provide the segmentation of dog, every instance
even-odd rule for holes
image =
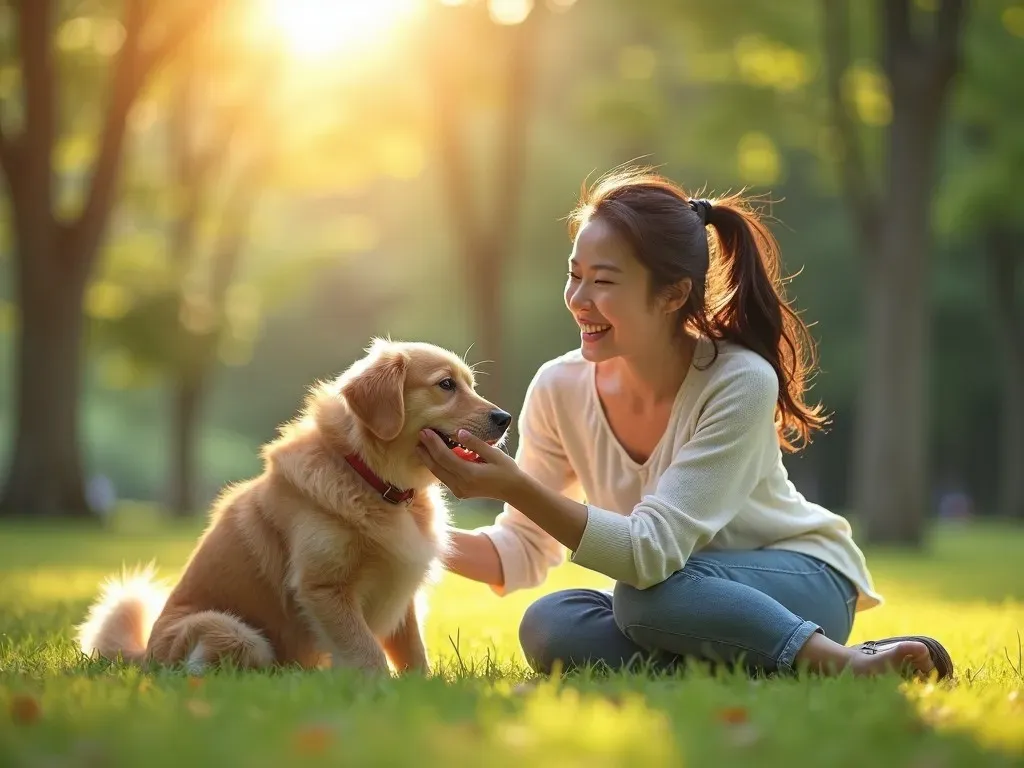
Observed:
[[[139,663],[182,664],[194,675],[226,661],[243,670],[295,664],[303,668],[346,667],[377,673],[431,671],[422,632],[426,589],[435,581],[448,546],[449,514],[438,482],[416,454],[421,429],[432,429],[467,460],[474,460],[452,437],[462,428],[494,446],[502,444],[513,417],[476,393],[473,371],[454,353],[427,343],[373,339],[364,355],[334,380],[313,384],[298,418],[280,427],[276,438],[262,448],[263,472],[257,477],[225,488],[211,508],[210,519],[174,588],[156,580],[152,566],[107,580],[78,630],[79,647],[87,655]]]

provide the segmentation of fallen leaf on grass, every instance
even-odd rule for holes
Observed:
[[[303,755],[319,755],[324,753],[334,741],[334,732],[326,725],[307,725],[296,730],[293,736],[293,747],[296,752]]]
[[[719,710],[716,716],[719,721],[733,725],[745,723],[749,720],[749,714],[746,708],[738,706],[733,706]]]
[[[10,703],[10,714],[12,719],[17,723],[21,725],[29,725],[37,721],[41,715],[41,707],[38,701],[34,697],[22,694],[18,694],[13,697]]]
[[[727,741],[734,747],[745,748],[755,744],[761,739],[761,730],[749,721],[749,711],[743,706],[733,706],[721,709],[716,714],[716,718],[727,727],[726,734]]]
[[[191,699],[186,702],[186,707],[193,716],[205,718],[210,716],[212,713],[212,707],[208,702],[198,699]]]

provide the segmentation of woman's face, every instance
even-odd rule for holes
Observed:
[[[688,283],[682,292],[673,292],[672,297],[651,297],[649,271],[635,256],[629,244],[615,233],[611,227],[599,219],[590,219],[578,232],[569,261],[569,270],[564,295],[565,303],[580,328],[582,353],[585,359],[598,362],[621,356],[631,356],[655,349],[672,336],[674,313],[685,302]]]

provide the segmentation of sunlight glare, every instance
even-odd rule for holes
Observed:
[[[363,51],[379,42],[401,24],[411,19],[422,4],[422,0],[264,0],[268,4],[269,18],[283,38],[291,55],[303,59],[319,59]]]
[[[534,4],[533,0],[489,0],[488,10],[491,18],[496,24],[513,26],[524,22],[532,10]]]

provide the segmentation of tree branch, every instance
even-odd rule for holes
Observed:
[[[219,161],[224,159],[238,131],[241,120],[233,115],[232,118],[222,123],[204,148],[195,150],[192,156],[192,170],[199,183],[211,173]]]
[[[882,52],[883,66],[890,79],[901,55],[906,55],[914,46],[914,38],[912,32],[910,20],[910,0],[878,0],[880,6],[879,13],[882,20]]]
[[[196,83],[194,62],[186,49],[178,74],[179,78],[171,103],[172,110],[168,122],[168,140],[170,160],[173,165],[174,191],[176,203],[168,250],[171,260],[181,274],[185,273],[188,262],[194,255],[195,247],[196,224],[201,203],[201,183],[196,174],[194,156],[195,150],[190,131],[192,125]]]
[[[72,226],[71,247],[68,258],[94,258],[111,210],[120,169],[128,115],[144,82],[173,51],[208,18],[220,0],[208,0],[182,21],[151,51],[142,51],[141,39],[150,17],[144,0],[128,0],[125,15],[125,39],[114,66],[107,113],[85,205],[77,221]]]
[[[199,6],[194,11],[185,13],[183,18],[178,21],[164,37],[161,41],[143,53],[140,64],[143,77],[147,76],[173,56],[176,50],[189,38],[199,30],[222,5],[223,0],[206,0],[194,4]]]
[[[18,174],[16,169],[18,144],[16,137],[11,137],[7,135],[3,127],[3,122],[0,118],[0,167],[8,182],[9,186],[17,183]]]
[[[210,285],[211,301],[218,315],[222,315],[228,291],[234,281],[238,264],[244,247],[261,183],[262,163],[255,159],[247,166],[238,179],[221,218],[221,227],[213,253]]]
[[[937,14],[936,25],[936,36],[938,44],[943,48],[950,51],[956,51],[959,47],[959,42],[964,23],[966,8],[964,0],[943,0]]]
[[[233,106],[225,108],[217,121],[212,137],[205,148],[195,150],[192,157],[194,172],[201,178],[212,171],[217,162],[226,156],[236,136],[244,125],[260,125],[264,124],[258,115],[266,105],[269,97],[279,82],[280,66],[272,57],[265,57],[254,71],[245,93]],[[273,144],[273,139],[267,138],[263,140]]]
[[[195,89],[195,63],[188,46],[184,46],[176,73],[178,79],[170,100],[171,113],[168,117],[168,142],[171,161],[175,166],[174,170],[178,184],[183,186],[193,184],[195,146],[190,131],[193,118],[193,106],[196,98]]]
[[[507,87],[507,113],[504,121],[498,161],[498,188],[496,218],[492,220],[492,233],[500,231],[502,221],[510,224],[513,229],[521,206],[523,185],[526,175],[524,169],[529,119],[530,99],[532,95],[536,62],[536,51],[542,7],[539,3],[532,10],[524,21],[511,31],[514,37],[510,56]]]
[[[852,208],[862,234],[869,242],[877,236],[879,219],[879,203],[872,190],[856,124],[851,114],[842,88],[842,79],[851,62],[848,0],[823,0],[823,17],[826,81],[833,126],[837,134],[839,146],[841,183],[845,194]]]
[[[24,148],[27,166],[19,169],[26,177],[21,180],[29,187],[32,197],[31,206],[45,205],[49,211],[52,206],[51,156],[56,134],[56,77],[52,43],[54,2],[36,2],[20,3],[18,36],[24,84],[25,108]]]
[[[435,133],[440,157],[440,171],[450,214],[453,218],[454,230],[463,253],[470,253],[481,240],[482,234],[476,210],[471,174],[460,135],[459,124],[462,113],[458,79],[450,75],[457,65],[451,60],[458,47],[453,47],[444,35],[435,35],[427,49],[427,70],[434,96]],[[451,15],[468,12],[461,8],[450,8],[443,11]]]
[[[1017,275],[1021,266],[1021,260],[1017,252],[1017,243],[1019,239],[1006,229],[993,224],[985,233],[984,240],[987,252],[988,272],[993,300],[991,302],[996,323],[996,334],[1004,345],[1004,349],[1015,356],[1019,363],[1024,367],[1024,322],[1019,309],[1017,298]]]
[[[64,258],[89,262],[94,258],[113,203],[114,191],[120,168],[123,143],[128,114],[141,82],[139,70],[140,40],[147,16],[143,0],[128,0],[124,20],[125,38],[114,65],[108,98],[109,102],[100,139],[100,145],[94,165],[85,203],[79,217],[70,225],[69,245]]]
[[[958,68],[961,49],[961,42],[963,30],[965,25],[966,5],[963,0],[943,0],[936,15],[935,53],[942,71],[952,77]]]

